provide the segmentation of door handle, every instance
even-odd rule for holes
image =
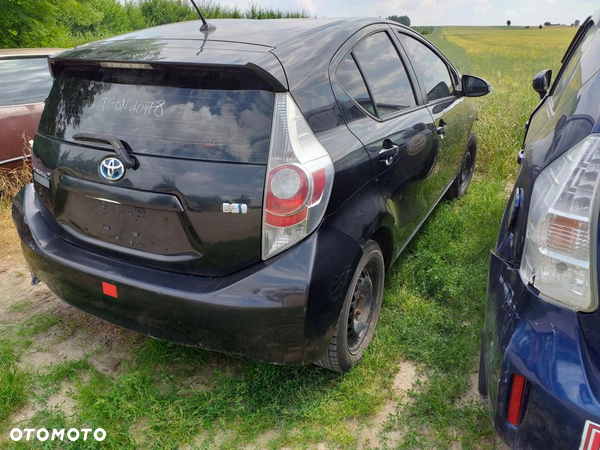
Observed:
[[[379,152],[379,160],[384,163],[388,166],[392,164],[393,160],[394,157],[398,154],[399,150],[399,146],[395,144],[391,144],[389,147],[381,149]]]

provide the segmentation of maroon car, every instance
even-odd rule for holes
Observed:
[[[22,164],[24,159],[29,158],[24,151],[24,143],[33,138],[36,132],[44,105],[44,101],[48,94],[52,85],[52,78],[48,69],[47,56],[62,49],[0,49],[0,168],[15,168]]]

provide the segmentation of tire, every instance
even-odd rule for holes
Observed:
[[[335,372],[344,373],[359,363],[365,350],[372,340],[377,322],[382,302],[385,273],[385,267],[383,255],[379,246],[375,241],[371,240],[365,244],[363,255],[357,266],[332,337],[325,355],[315,362],[316,365]],[[368,307],[368,313],[363,312]],[[366,298],[368,303],[364,303]]]
[[[482,330],[481,342],[480,357],[478,379],[478,391],[483,401],[486,406],[488,405],[488,396],[487,377],[485,361],[485,330],[486,329]]]
[[[468,142],[467,149],[463,157],[460,171],[456,178],[446,193],[445,198],[450,200],[459,198],[466,194],[472,178],[475,166],[477,151],[477,142],[475,134],[471,134]]]

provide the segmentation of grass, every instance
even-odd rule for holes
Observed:
[[[376,336],[361,365],[346,375],[337,375],[314,367],[294,368],[265,365],[242,358],[201,351],[125,333],[128,356],[119,371],[100,371],[92,359],[112,350],[101,347],[78,360],[60,363],[38,373],[19,364],[25,350],[33,347],[54,325],[84,333],[86,329],[53,312],[32,312],[35,304],[24,298],[11,307],[10,313],[28,316],[17,323],[0,322],[0,441],[10,425],[10,418],[24,405],[41,405],[27,426],[94,428],[100,426],[108,430],[104,448],[238,448],[261,438],[259,448],[307,448],[321,442],[328,448],[355,448],[362,443],[360,434],[373,427],[372,417],[386,404],[398,400],[391,388],[402,360],[416,365],[420,380],[411,391],[408,400],[400,403],[384,416],[379,436],[380,447],[448,449],[457,442],[464,448],[495,448],[494,432],[482,405],[464,398],[476,370],[490,249],[494,246],[497,230],[517,168],[515,159],[523,138],[523,124],[538,100],[530,85],[531,77],[542,68],[558,68],[560,58],[575,30],[567,28],[519,30],[476,27],[436,27],[428,37],[456,64],[460,71],[484,77],[495,87],[491,95],[479,100],[479,120],[476,125],[479,142],[477,173],[468,194],[458,201],[441,203],[388,275],[383,306]],[[72,385],[75,407],[70,416],[44,402],[63,385]],[[4,209],[0,215],[0,239],[7,230]],[[91,342],[97,332],[91,329],[87,338]]]
[[[18,237],[12,222],[11,212],[11,199],[17,194],[21,187],[30,182],[32,178],[31,169],[28,165],[24,164],[23,166],[11,170],[5,169],[0,169],[0,262],[6,261],[15,254],[19,247]],[[24,135],[23,137],[23,154],[25,155],[30,153],[29,145]]]
[[[6,422],[12,412],[25,403],[27,395],[27,389],[29,374],[20,369],[17,365],[17,357],[11,345],[4,341],[0,341],[0,426]]]

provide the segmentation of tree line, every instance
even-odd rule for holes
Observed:
[[[392,15],[387,17],[387,19],[397,22],[408,27],[411,27],[411,22],[410,18],[406,15],[400,16],[396,15]],[[412,29],[423,35],[431,34],[434,30],[434,26],[413,26]]]
[[[544,25],[540,24],[538,29],[542,29],[543,27],[558,26],[565,26],[567,25],[558,24],[554,24],[548,21],[543,24]],[[579,27],[580,25],[580,20],[576,20],[569,26],[574,27]],[[506,24],[510,27],[512,23],[511,20],[507,20]],[[527,26],[526,25],[525,29],[529,29],[531,27]]]
[[[118,0],[3,0],[0,18],[0,48],[31,47],[70,47],[95,40],[153,26],[187,20],[199,19],[196,11],[192,8],[189,0],[126,0],[122,2]],[[257,19],[280,18],[304,18],[309,16],[307,11],[292,12],[262,7],[253,3],[243,10],[235,6],[220,5],[208,0],[196,2],[206,18],[244,18]]]

